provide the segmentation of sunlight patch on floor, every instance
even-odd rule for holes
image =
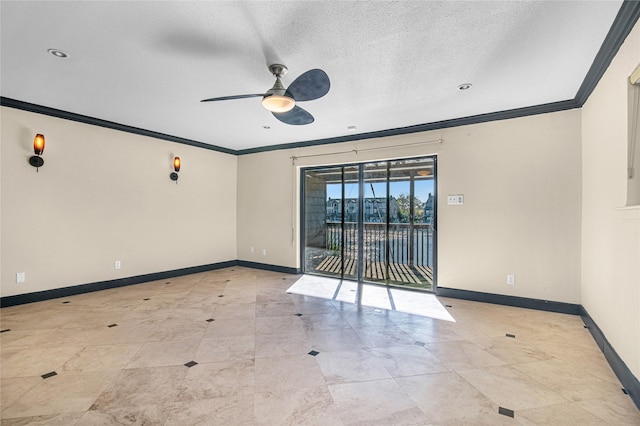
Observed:
[[[363,283],[362,305],[382,309],[407,313],[453,322],[455,320],[434,294],[406,290]],[[311,275],[303,275],[286,291],[290,293],[356,304],[357,282]]]

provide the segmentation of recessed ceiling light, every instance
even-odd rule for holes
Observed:
[[[48,49],[47,51],[54,56],[58,57],[59,58],[67,58],[68,56],[66,53],[58,49]]]
[[[349,126],[347,128],[348,131],[353,131],[357,130],[357,126],[353,125]]]
[[[470,83],[465,83],[458,86],[458,89],[462,91],[470,89],[472,86],[472,84]]]

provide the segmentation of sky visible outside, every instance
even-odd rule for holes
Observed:
[[[427,180],[416,180],[414,189],[416,198],[421,201],[425,202],[428,198],[429,193],[434,194],[432,178]],[[365,183],[365,198],[372,198],[375,192],[375,197],[386,197],[386,182],[379,182],[377,183]],[[390,182],[390,195],[397,198],[400,194],[404,194],[408,195],[410,191],[409,185],[409,181]],[[341,184],[327,184],[327,199],[341,199]],[[358,184],[354,183],[347,183],[345,186],[345,198],[358,198]]]

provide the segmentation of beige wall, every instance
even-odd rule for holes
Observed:
[[[299,227],[295,219],[299,211],[298,167],[438,154],[439,286],[580,304],[580,110],[561,112],[388,138],[245,155],[238,158],[238,257],[243,260],[293,267],[299,267]],[[444,137],[445,143],[367,151],[363,149],[433,140]],[[446,194],[465,194],[464,206],[446,206]],[[294,169],[290,157],[353,150],[360,152],[298,159]],[[516,286],[506,285],[506,274],[516,274]],[[261,252],[262,247],[268,251],[265,257]]]
[[[640,207],[624,208],[627,196],[627,185],[626,170],[627,166],[628,108],[628,93],[627,78],[640,61],[640,23],[636,25],[582,110],[582,154],[583,158],[582,197],[582,304],[605,334],[609,341],[636,377],[640,377]]]
[[[236,157],[202,149],[3,107],[1,111],[1,240],[1,296],[7,296],[237,259],[236,246]],[[39,132],[46,136],[45,164],[38,172],[26,162],[32,153],[33,136]],[[183,165],[177,185],[169,179],[173,155],[180,155]],[[26,272],[26,283],[16,284],[16,272]],[[123,262],[120,270],[114,270],[114,260]]]

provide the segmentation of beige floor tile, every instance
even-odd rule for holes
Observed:
[[[436,357],[423,347],[424,346],[412,345],[402,345],[371,349],[370,351],[393,377],[409,376],[447,371],[451,369],[443,360]]]
[[[312,348],[317,351],[322,352],[365,349],[368,348],[352,328],[347,329],[315,330],[307,331],[306,335],[311,343]]]
[[[84,412],[78,412],[76,413],[68,413],[56,414],[40,416],[3,419],[0,423],[3,426],[60,426],[79,425],[83,424],[79,419],[83,416]]]
[[[337,313],[337,312],[333,304],[329,301],[321,299],[304,296],[293,295],[289,295],[292,299],[297,308],[297,312],[305,315],[322,314],[326,314]]]
[[[78,353],[82,351],[83,347],[59,347],[55,348],[39,347],[30,347],[22,349],[13,349],[3,350],[0,369],[2,378],[13,377],[20,377],[39,376],[60,369],[67,361],[71,359]]]
[[[181,365],[194,360],[195,354],[200,343],[200,339],[196,338],[195,339],[175,341],[149,342],[142,345],[142,346],[125,366],[127,369]]]
[[[567,402],[567,400],[551,389],[509,366],[499,366],[481,369],[465,370],[457,372],[464,378],[498,405],[511,410],[519,410]]]
[[[577,405],[611,425],[640,425],[640,412],[628,395],[620,393],[619,395],[596,399],[577,402]]]
[[[128,311],[124,310],[108,310],[104,312],[97,312],[93,311],[85,312],[78,312],[76,311],[68,314],[74,318],[60,327],[63,328],[78,328],[101,327],[108,326],[109,324],[118,323],[127,316]]]
[[[185,297],[177,299],[176,309],[188,309],[205,311],[215,309],[221,304],[224,298],[219,296],[225,292],[217,286],[204,286],[204,285],[190,291]]]
[[[223,305],[217,305],[214,313],[214,317],[216,320],[241,319],[243,320],[248,319],[255,319],[255,304],[227,304]]]
[[[567,399],[572,401],[576,401],[616,395],[620,392],[620,385],[599,378],[593,375],[587,370],[581,369],[570,362],[554,359],[551,360],[513,365],[514,368],[539,382],[544,384]]]
[[[431,319],[422,319],[424,320],[401,323],[398,323],[397,326],[409,335],[416,341],[426,343],[448,341],[456,341],[465,340],[463,334],[456,332],[457,328],[453,325],[444,321]]]
[[[459,319],[456,318],[456,322],[452,327],[449,323],[449,327],[453,330],[460,336],[467,339],[497,337],[505,336],[506,332],[502,324],[487,318],[482,317],[480,318],[467,319],[463,318]]]
[[[339,329],[351,328],[343,316],[342,316],[334,312],[333,313],[311,314],[303,314],[300,318],[304,325],[305,331],[315,331]]]
[[[253,395],[238,395],[184,402],[175,403],[170,406],[169,416],[164,426],[182,426],[186,425],[195,426],[226,425],[249,425],[254,424],[253,417]]]
[[[450,369],[457,371],[491,366],[504,365],[505,362],[491,354],[469,341],[463,340],[459,341],[446,341],[426,343],[424,346],[433,356]]]
[[[169,316],[170,310],[158,310],[154,311],[146,310],[137,310],[135,309],[131,311],[118,322],[119,326],[146,325],[150,324],[152,325],[156,325],[164,321]]]
[[[51,344],[52,341],[58,341],[62,335],[69,332],[69,330],[51,329],[25,330],[7,327],[10,331],[6,332],[0,334],[0,346],[4,352],[12,349],[30,347],[43,347]]]
[[[3,378],[0,381],[0,398],[1,402],[0,411],[4,410],[8,406],[22,396],[31,389],[42,381],[42,377],[17,377],[13,378]]]
[[[578,339],[570,337],[570,334],[540,333],[538,335],[529,339],[530,343],[540,350],[554,357],[559,358],[571,359],[579,357],[600,357],[602,353],[593,339],[589,334],[583,335]],[[592,340],[584,342],[585,336]]]
[[[220,319],[214,313],[213,317],[214,321],[208,323],[207,329],[205,331],[203,338],[212,338],[232,336],[254,335],[256,330],[255,322],[255,318],[229,319]]]
[[[123,368],[141,348],[143,345],[125,344],[117,344],[115,345],[98,345],[85,347],[64,363],[60,369],[62,371],[77,371],[81,372],[115,370]]]
[[[275,390],[281,390],[296,389],[312,387],[325,386],[326,384],[324,377],[315,357],[307,354],[303,355],[298,355],[264,358],[257,358],[255,361],[255,380],[256,392],[265,392]]]
[[[508,364],[526,363],[551,359],[551,355],[537,348],[533,343],[522,338],[513,338],[506,336],[483,339],[474,339],[469,340],[483,349],[483,350]]]
[[[284,316],[256,318],[256,335],[263,335],[285,333],[291,334],[294,333],[298,333],[303,336],[305,335],[304,324],[300,318],[293,313],[290,315]]]
[[[286,334],[255,335],[255,358],[277,357],[289,355],[301,355],[309,353],[314,348],[309,338],[305,335],[298,333]]]
[[[256,355],[255,341],[256,339],[254,335],[249,335],[245,336],[239,335],[237,336],[228,336],[212,338],[206,338],[201,340],[193,359],[200,363],[229,361],[253,359]]]
[[[428,418],[393,379],[331,385],[329,389],[335,402],[338,414],[345,425],[400,425],[427,424]]]
[[[397,382],[406,394],[425,414],[429,421],[435,424],[477,424],[491,425],[498,424],[513,424],[512,420],[498,414],[498,405],[455,372],[444,372],[440,373],[396,378]]]
[[[167,316],[167,320],[180,321],[192,321],[196,323],[200,323],[207,320],[213,316],[216,308],[216,306],[207,306],[203,307],[193,307],[185,308],[179,307],[174,309],[169,312]]]
[[[387,310],[381,309],[376,309],[362,306],[360,310],[342,315],[349,325],[355,329],[358,328],[382,327],[393,324]],[[355,306],[352,303],[351,306]]]
[[[620,382],[602,353],[598,353],[591,356],[561,357],[559,359],[570,364],[579,369],[586,371],[595,376],[610,383],[620,386]]]
[[[322,352],[317,355],[316,358],[324,376],[327,384],[336,384],[372,380],[387,379],[392,377],[376,355],[367,350],[350,350],[352,351],[328,352]]]
[[[97,372],[81,373],[72,372],[63,373],[42,380],[32,388],[1,412],[3,418],[38,416],[64,413],[81,412],[88,409],[116,374],[113,370]]]
[[[225,396],[250,395],[254,394],[255,383],[254,360],[242,360],[240,361],[234,361],[211,363],[204,363],[198,364],[190,368],[184,380],[179,388],[179,392],[177,397],[177,401],[189,401],[193,400],[215,398]]]
[[[156,405],[144,405],[140,406],[114,407],[102,410],[88,410],[78,421],[77,426],[87,425],[96,426],[129,425],[163,425],[166,421],[169,415],[168,408]]]
[[[269,317],[286,317],[295,315],[297,312],[297,308],[293,302],[289,301],[286,302],[279,301],[275,302],[262,302],[256,303],[256,318]]]
[[[102,392],[92,405],[90,409],[102,411],[113,408],[149,405],[158,405],[163,406],[174,402],[180,387],[189,370],[186,366],[169,366],[164,367],[129,369],[122,370],[112,381],[108,387]]]
[[[374,348],[401,345],[408,345],[413,344],[417,341],[413,337],[403,331],[394,324],[390,323],[389,324],[367,327],[354,327],[354,330],[362,342],[370,348]]]
[[[256,425],[296,425],[323,426],[327,425],[338,426],[343,424],[339,417],[332,397],[327,387],[295,389],[257,393],[254,400],[254,419]]]
[[[229,291],[228,287],[221,293],[224,297],[217,297],[215,300],[218,306],[230,305],[245,304],[256,304],[256,296],[254,291],[245,291],[241,292],[235,291]]]
[[[203,315],[203,318],[197,320],[181,318],[169,318],[158,324],[158,327],[150,337],[150,341],[171,341],[186,340],[201,339],[206,331],[208,324],[206,320],[208,316]]]
[[[106,326],[98,328],[86,329],[78,329],[72,334],[65,336],[63,343],[86,346],[87,345],[118,344],[137,344],[160,340],[152,337],[153,333],[157,330],[159,324],[149,323],[148,324],[130,325],[120,325],[110,328]]]
[[[605,425],[610,424],[585,410],[575,403],[564,403],[544,407],[521,410],[516,413],[516,418],[519,424],[526,425],[542,425],[555,426],[559,424],[570,426],[590,426]]]

